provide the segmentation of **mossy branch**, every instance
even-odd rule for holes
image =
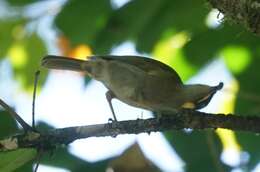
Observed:
[[[250,31],[260,36],[260,1],[258,0],[208,0],[209,4],[210,3],[213,8],[217,8],[220,12],[224,14],[225,18],[224,19],[229,22],[241,24]]]

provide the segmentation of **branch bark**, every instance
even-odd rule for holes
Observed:
[[[0,151],[13,150],[19,148],[35,148],[43,150],[49,150],[54,148],[57,146],[66,145],[76,140],[91,137],[99,137],[108,136],[115,137],[120,134],[136,134],[146,132],[146,133],[170,130],[181,130],[186,128],[195,129],[211,129],[222,128],[234,130],[239,131],[244,131],[256,133],[260,133],[260,117],[241,116],[228,114],[229,115],[221,114],[215,114],[199,112],[198,111],[183,110],[175,114],[163,115],[160,119],[156,118],[144,119],[131,120],[115,122],[103,124],[99,124],[83,126],[78,126],[51,130],[47,132],[43,133],[38,132],[34,131],[30,131],[19,135],[13,136],[3,140],[0,140]]]
[[[237,23],[241,24],[245,27],[250,31],[260,36],[260,1],[258,0],[208,0],[208,1],[212,6],[213,8],[217,8],[219,11],[223,13],[225,17],[224,19],[228,21],[233,23]]]

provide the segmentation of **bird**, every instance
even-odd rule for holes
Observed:
[[[215,93],[223,87],[223,82],[219,82],[219,84],[215,86],[211,86],[203,84],[184,84],[176,71],[169,66],[161,62],[151,58],[140,56],[126,55],[122,56],[110,55],[94,55],[86,57],[86,60],[82,60],[63,56],[51,55],[46,55],[41,62],[41,66],[49,69],[68,70],[80,72],[84,72],[88,76],[103,83],[108,90],[105,95],[112,113],[115,122],[117,119],[112,104],[112,99],[115,98],[129,105],[145,109],[162,114],[165,112],[175,112],[184,109],[197,110],[207,106]]]

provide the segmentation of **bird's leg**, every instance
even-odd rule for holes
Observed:
[[[112,104],[112,99],[116,97],[115,96],[114,93],[110,90],[106,92],[106,98],[109,104],[113,117],[116,122],[117,122],[117,120]]]
[[[160,123],[160,121],[162,117],[162,112],[156,112],[155,117],[157,122]]]

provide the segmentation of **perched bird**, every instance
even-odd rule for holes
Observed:
[[[103,83],[108,89],[106,96],[108,102],[114,118],[117,121],[111,101],[114,97],[127,104],[137,107],[142,108],[161,113],[166,112],[175,112],[181,109],[200,109],[207,106],[214,94],[223,87],[223,83],[221,82],[216,86],[211,86],[199,84],[185,85],[175,70],[163,63],[153,59],[139,56],[116,56],[112,55],[96,56],[91,56],[86,60],[79,60],[60,56],[48,55],[42,59],[41,66],[51,69],[69,70],[83,72],[87,75]]]

